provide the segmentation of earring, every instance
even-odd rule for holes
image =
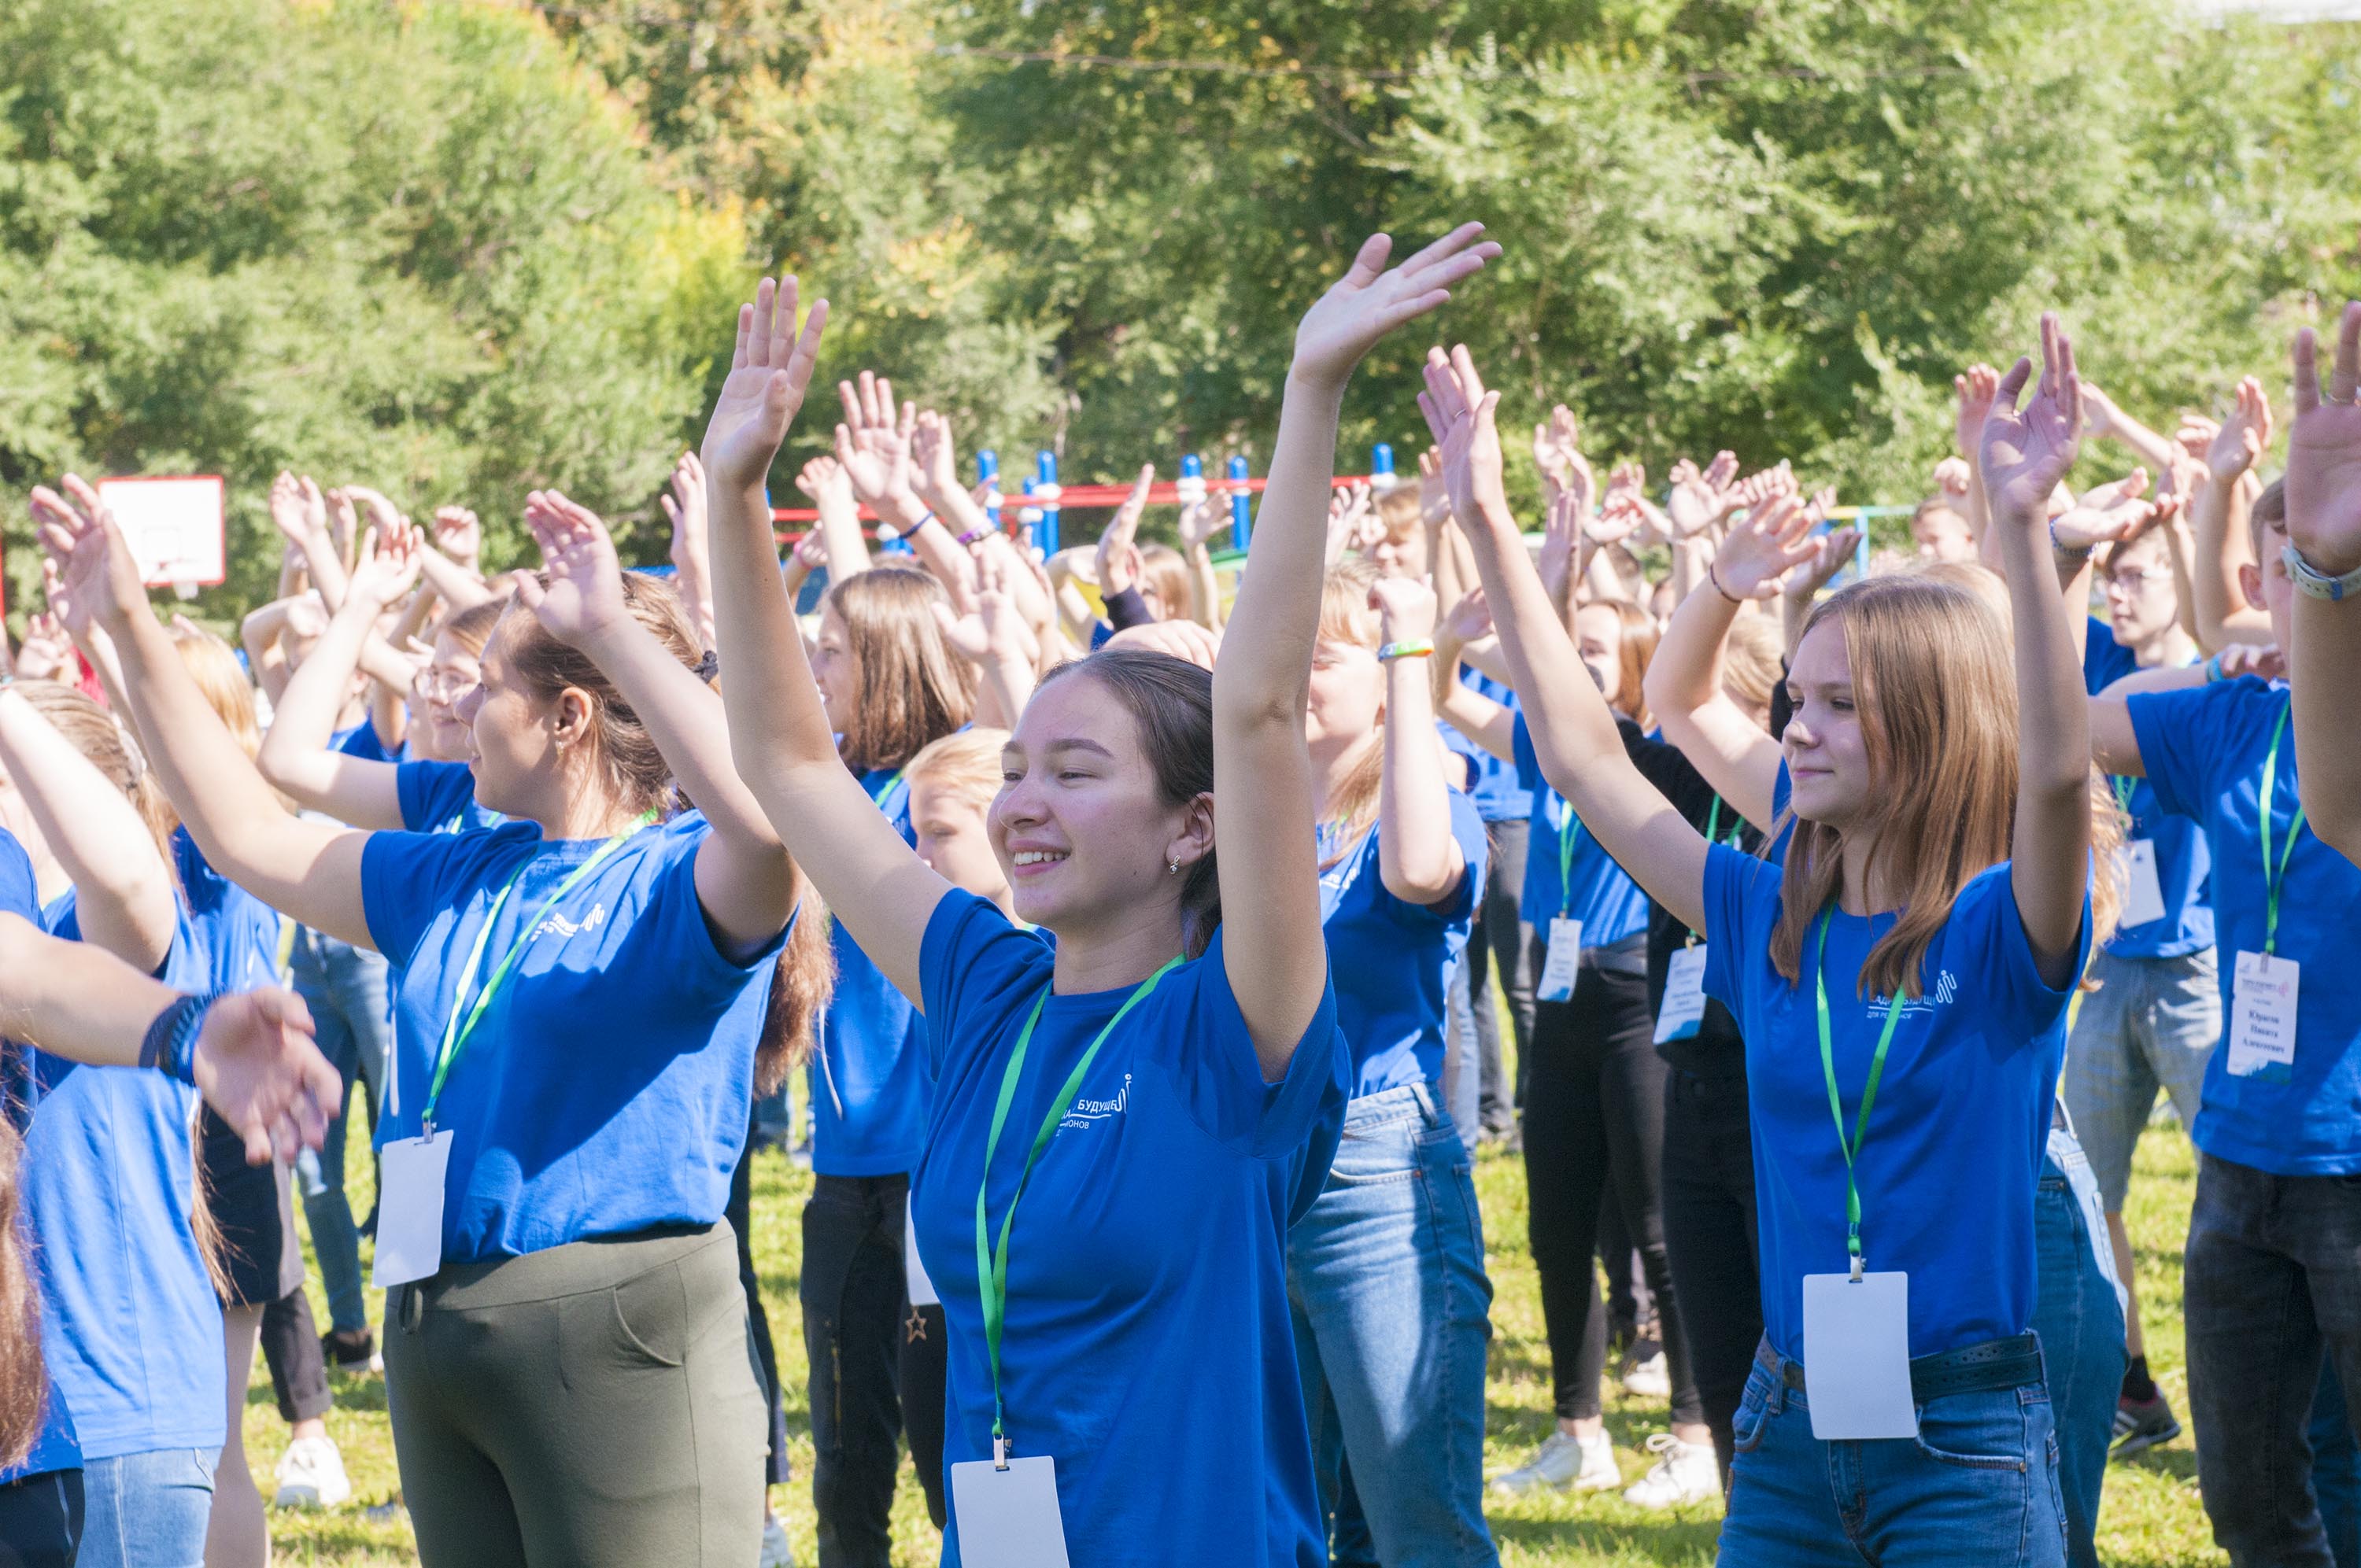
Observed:
[[[1177,857],[1173,857],[1169,861],[1169,874],[1177,875],[1180,866]]]

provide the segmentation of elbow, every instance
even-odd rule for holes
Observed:
[[[1464,863],[1455,867],[1439,861],[1433,865],[1389,870],[1381,865],[1381,880],[1388,892],[1404,903],[1422,907],[1438,905],[1451,898],[1459,889],[1467,871]]]

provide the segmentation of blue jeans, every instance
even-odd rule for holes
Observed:
[[[2038,1290],[2033,1326],[2039,1339],[2058,1441],[2059,1475],[2067,1530],[2068,1561],[2077,1568],[2098,1568],[2093,1536],[2125,1362],[2124,1314],[2114,1287],[2099,1266],[2093,1245],[2112,1245],[2103,1235],[2093,1238],[2083,1209],[2057,1161],[2046,1157],[2035,1201]]]
[[[365,1331],[368,1325],[357,1225],[343,1186],[352,1086],[357,1077],[366,1086],[368,1114],[372,1118],[382,1093],[390,1032],[387,963],[381,956],[304,927],[298,927],[291,955],[292,986],[312,1011],[319,1049],[342,1075],[345,1113],[330,1121],[322,1150],[299,1155],[296,1171],[335,1331]]]
[[[1823,1442],[1813,1437],[1806,1396],[1784,1383],[1785,1360],[1763,1344],[1733,1424],[1732,1483],[1718,1561],[1745,1568],[1860,1568],[1866,1563],[1909,1563],[1916,1568],[2063,1568],[2065,1541],[2049,1399],[2042,1385],[1946,1395],[1919,1404],[1917,1439]]]
[[[85,1461],[83,1468],[84,1521],[77,1562],[78,1568],[202,1568],[208,1521],[213,1502],[218,1450],[167,1449]]]
[[[1429,1084],[1393,1089],[1352,1102],[1327,1186],[1289,1237],[1289,1290],[1296,1347],[1324,1507],[1335,1514],[1335,1563],[1407,1568],[1498,1563],[1481,1508],[1486,1363],[1491,1288],[1484,1270],[1480,1220],[1467,1153]]]

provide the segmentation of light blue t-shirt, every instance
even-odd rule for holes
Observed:
[[[181,887],[182,907],[203,967],[205,990],[230,992],[249,991],[276,981],[280,919],[277,912],[212,868],[185,828],[175,828],[170,842]]]
[[[415,833],[449,833],[471,831],[500,825],[507,818],[477,804],[473,771],[468,763],[436,761],[417,761],[397,763],[397,792],[404,829]]]
[[[395,1004],[395,1060],[377,1132],[379,1143],[418,1136],[434,1064],[467,955],[504,883],[517,879],[492,927],[467,1004],[527,927],[535,934],[450,1069],[434,1119],[455,1135],[446,1176],[443,1255],[446,1265],[528,1254],[583,1239],[631,1234],[662,1224],[708,1224],[721,1218],[749,1125],[753,1060],[782,934],[741,963],[718,949],[697,896],[694,864],[709,828],[695,812],[639,830],[544,916],[543,905],[604,841],[544,841],[533,823],[460,834],[372,833],[361,861],[364,906],[375,943],[402,972]]]
[[[192,1231],[194,1091],[159,1072],[134,1068],[84,1066],[37,1050],[32,1056],[32,1114],[23,1165],[22,1190],[42,1299],[42,1343],[49,1372],[71,1409],[82,1457],[91,1461],[170,1448],[217,1449],[225,1439],[225,1380],[221,1310]],[[206,990],[208,959],[184,914],[159,978],[185,992]],[[50,905],[46,924],[61,939],[81,939],[71,891]]]
[[[813,1116],[813,1169],[823,1176],[864,1177],[906,1173],[915,1167],[925,1138],[930,1090],[927,1061],[927,1020],[870,959],[839,921],[829,931],[838,976],[807,1076]],[[900,770],[873,770],[856,776],[906,843],[916,841],[909,816],[909,790]]]
[[[1857,1167],[1866,1266],[1909,1275],[1910,1355],[1926,1356],[2026,1331],[2037,1298],[2035,1199],[2063,1048],[2070,988],[2049,988],[2037,971],[2004,861],[1969,881],[1925,956],[1920,998],[1904,1001]],[[1814,975],[1817,927],[1806,938],[1799,984],[1787,981],[1772,965],[1769,944],[1781,910],[1781,866],[1715,844],[1708,850],[1704,892],[1708,942],[1705,990],[1736,1015],[1746,1047],[1765,1334],[1774,1350],[1802,1359],[1802,1277],[1847,1271],[1846,1169],[1819,1053]],[[1894,925],[1893,914],[1864,917],[1836,912],[1829,925],[1826,954],[1833,1067],[1851,1131],[1889,1002],[1861,998],[1857,980],[1869,949]]]
[[[1323,1185],[1341,1129],[1350,1070],[1332,998],[1323,999],[1280,1082],[1267,1085],[1225,973],[1219,933],[1202,959],[1178,967],[1114,1029],[1033,1172],[1010,1237],[1003,1370],[1007,1431],[1015,1454],[1053,1456],[1069,1555],[1078,1565],[1137,1562],[1147,1550],[1159,1562],[1314,1568],[1327,1558],[1285,1285],[1286,1227]],[[952,889],[934,910],[922,944],[921,974],[937,1091],[913,1189],[917,1242],[950,1327],[944,1464],[991,1458],[994,1401],[976,1266],[976,1195],[1003,1077],[1027,1018],[1052,979],[1053,948],[977,896]],[[1093,1037],[1132,993],[1130,989],[1049,997],[1038,1021],[989,1175],[988,1205],[995,1238],[1043,1116]],[[960,1563],[956,1518],[945,1533],[944,1563]]]
[[[2361,871],[2305,828],[2296,838],[2281,887],[2276,954],[2301,964],[2295,1054],[2291,1072],[2230,1076],[2226,1049],[2216,1049],[2207,1066],[2192,1139],[2206,1154],[2278,1175],[2345,1176],[2361,1172],[2361,963],[2356,963],[2356,933],[2361,933]],[[2220,990],[2226,1020],[2234,992],[2237,952],[2264,950],[2268,920],[2260,827],[2262,771],[2275,729],[2291,703],[2286,686],[2248,676],[2199,687],[2131,696],[2126,703],[2146,770],[2160,807],[2201,823],[2213,850],[2212,896],[2220,951]],[[2274,854],[2288,852],[2288,834],[2300,803],[2292,721],[2279,740],[2271,810]]]
[[[1517,765],[1488,752],[1452,725],[1440,726],[1447,747],[1468,761],[1471,781],[1467,790],[1483,822],[1526,821],[1532,816],[1532,793],[1521,781]],[[1510,709],[1512,715],[1521,714],[1514,688],[1468,666],[1459,672],[1462,684]]]
[[[1353,1058],[1355,1098],[1442,1078],[1444,1053],[1443,1029],[1453,968],[1461,959],[1486,873],[1488,846],[1483,822],[1467,795],[1449,790],[1450,826],[1466,863],[1460,883],[1444,901],[1431,906],[1410,904],[1392,894],[1382,883],[1378,828],[1373,824],[1321,878],[1323,915],[1335,988],[1336,1019]]]
[[[48,1471],[80,1467],[82,1462],[69,1404],[52,1376],[44,1397],[43,1423],[25,1461],[14,1468],[0,1469],[0,1485]],[[43,925],[33,869],[21,843],[5,828],[0,828],[0,911],[17,916],[38,927]],[[33,1049],[14,1042],[0,1040],[0,1109],[19,1136],[28,1130],[35,1095]],[[27,1249],[33,1245],[32,1230],[19,1210],[20,1237]]]
[[[2211,850],[2203,834],[2194,820],[2165,811],[2158,803],[2153,785],[2144,779],[2117,778],[2111,782],[2131,821],[2127,838],[2152,843],[2164,916],[2136,926],[2120,926],[2105,948],[2112,956],[2138,959],[2180,958],[2214,946],[2214,920],[2210,903]],[[2084,666],[2087,690],[2093,696],[2140,668],[2134,652],[2116,641],[2108,624],[2093,618],[2088,626]]]
[[[1513,742],[1518,779],[1532,794],[1532,808],[1520,916],[1545,938],[1551,920],[1564,914],[1583,921],[1582,944],[1587,948],[1603,948],[1645,933],[1649,917],[1649,899],[1588,830],[1579,830],[1566,876],[1561,881],[1562,843],[1576,821],[1570,806],[1544,780],[1524,717],[1520,712],[1514,722]]]

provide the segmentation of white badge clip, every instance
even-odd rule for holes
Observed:
[[[1070,1568],[1056,1485],[1055,1462],[1049,1456],[1010,1458],[1004,1437],[994,1436],[994,1458],[958,1463],[949,1467],[961,1563],[967,1568]]]
[[[1861,1257],[1853,1257],[1850,1274],[1806,1275],[1802,1278],[1806,1391],[1814,1438],[1824,1441],[1916,1438],[1918,1428],[1909,1368],[1907,1276],[1905,1272],[1864,1273]]]
[[[2125,877],[2125,901],[2118,924],[2123,929],[2163,919],[2167,912],[2162,894],[2154,842],[2145,838],[2125,842],[2119,854]]]
[[[1559,1003],[1570,1000],[1575,990],[1580,956],[1583,924],[1580,919],[1561,916],[1551,920],[1544,970],[1536,995],[1538,1000]]]
[[[446,1174],[454,1135],[449,1130],[436,1131],[429,1124],[421,1137],[389,1141],[380,1148],[380,1198],[371,1288],[387,1288],[433,1276],[441,1266]]]
[[[2243,1077],[2266,1074],[2283,1079],[2290,1072],[2294,1058],[2301,968],[2297,961],[2258,952],[2240,951],[2236,955],[2226,1067],[2230,1075]]]
[[[1672,951],[1662,1005],[1653,1040],[1660,1046],[1671,1040],[1693,1038],[1698,1032],[1707,1000],[1703,990],[1708,948],[1703,943]]]

